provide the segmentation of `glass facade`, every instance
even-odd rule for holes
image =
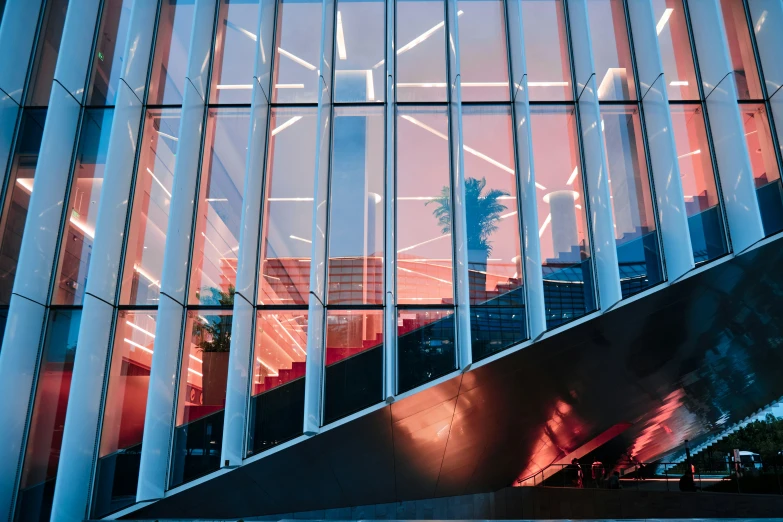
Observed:
[[[63,426],[66,414],[81,315],[79,310],[57,310],[51,312],[47,321],[44,343],[34,398],[33,415],[31,419],[20,482],[16,515],[18,520],[49,520],[54,492],[57,467],[63,438]]]
[[[671,182],[681,186],[690,244],[679,245],[700,265],[734,252],[728,209],[736,189],[720,182],[736,176],[720,159],[719,139],[734,132],[753,181],[747,208],[757,208],[765,237],[783,230],[779,92],[783,68],[769,56],[767,28],[754,0],[720,0],[721,32],[738,97],[728,104],[742,125],[729,130],[708,103],[709,89],[699,65],[691,0],[646,0],[656,20],[645,40],[632,32],[629,0],[587,0],[584,13],[561,0],[433,0],[219,0],[207,9],[194,1],[162,0],[145,20],[140,0],[102,0],[93,21],[67,19],[68,0],[43,1],[16,115],[0,121],[14,130],[6,148],[0,222],[0,326],[14,313],[14,299],[25,299],[19,263],[25,252],[52,251],[50,281],[40,293],[45,316],[38,349],[39,365],[28,370],[33,382],[15,479],[13,519],[44,520],[51,508],[59,460],[72,374],[85,346],[99,344],[107,354],[94,410],[99,410],[86,517],[103,517],[137,502],[148,401],[171,400],[162,490],[174,488],[334,423],[538,337],[545,332],[615,305],[597,290],[608,277],[624,299],[668,281],[667,242],[671,208],[661,203],[662,188],[652,141],[670,130]],[[83,84],[71,94],[78,107],[69,131],[50,97],[60,62],[66,68],[68,26],[71,22],[91,36]],[[640,70],[655,33],[667,100],[662,111],[672,127],[658,128],[644,101],[650,88]],[[40,157],[56,142],[72,147],[58,197],[36,182]],[[46,248],[32,208],[35,194],[48,194],[60,219]],[[108,340],[98,337],[82,307],[92,298],[112,310]],[[165,390],[149,385],[163,353],[178,361]],[[605,270],[598,237],[614,238],[618,263]],[[583,70],[593,65],[595,102],[585,102]],[[177,341],[155,342],[160,328],[181,327]],[[575,24],[591,37],[586,49],[577,48]],[[172,230],[178,208],[186,208],[185,229]],[[222,449],[228,441],[239,446],[228,460]],[[161,301],[172,302],[182,313],[165,313]],[[240,402],[241,428],[230,424]],[[181,267],[181,286],[171,283],[176,266]],[[598,116],[590,128],[586,105]],[[102,236],[99,217],[113,229]]]

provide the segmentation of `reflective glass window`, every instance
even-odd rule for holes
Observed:
[[[537,206],[538,217],[537,226],[540,243],[545,295],[547,326],[551,328],[579,317],[595,309],[588,227],[586,217],[585,198],[577,138],[577,130],[574,107],[532,106],[531,111],[531,124],[535,178],[539,195]]]
[[[189,50],[191,39],[196,2],[186,2],[175,0],[162,0],[158,21],[147,103],[162,105],[175,105],[182,104],[185,91]]]
[[[78,310],[55,310],[50,311],[44,342],[43,353],[38,372],[32,413],[26,445],[15,515],[16,519],[28,521],[48,521],[50,516],[69,394],[81,314]]]
[[[679,167],[694,254],[694,260],[698,263],[719,257],[728,251],[723,222],[719,205],[720,201],[707,137],[703,112],[700,105],[672,105],[670,108]]]
[[[272,101],[278,103],[294,103],[317,102],[319,87],[320,48],[322,17],[322,2],[313,0],[279,0],[277,8],[276,47],[273,75]]]
[[[480,106],[463,108],[465,205],[471,304],[523,304],[520,228],[517,204],[512,124],[509,107]],[[432,218],[445,228],[451,221],[450,199],[441,196],[432,203]]]
[[[596,76],[597,92],[599,100],[631,100],[636,99],[635,85],[623,0],[587,0],[587,5],[591,40]]]
[[[152,359],[154,348],[157,312],[152,310],[132,312],[120,310],[116,319],[114,341],[103,413],[103,420],[93,494],[93,516],[101,517],[135,503],[141,454],[141,448]]]
[[[3,307],[5,308],[0,308],[0,337],[4,336],[5,329],[7,321],[8,311],[8,307]],[[2,347],[0,347],[0,351],[2,351]]]
[[[257,313],[253,367],[249,441],[248,446],[250,454],[258,453],[301,434],[303,429],[304,401],[308,315],[306,309],[284,311],[262,310]]]
[[[451,225],[448,221],[443,223],[433,212],[434,208],[450,208],[444,205],[451,197],[447,112],[445,108],[435,107],[398,107],[396,127],[396,194],[397,302],[401,304],[426,304],[430,305],[453,304],[454,300]]]
[[[38,38],[35,57],[30,76],[26,104],[30,106],[47,106],[53,83],[55,69],[65,22],[68,0],[50,0],[46,4]]]
[[[126,45],[132,0],[109,0],[104,3],[102,11],[100,25],[98,32],[88,93],[87,105],[114,105],[119,84],[119,79],[123,69],[123,56]]]
[[[261,269],[258,301],[262,304],[308,304],[314,185],[316,126],[316,110],[312,108],[276,108],[271,111],[263,216],[262,221],[263,226],[261,242]]]
[[[0,305],[5,305],[9,303],[18,261],[27,213],[31,196],[46,114],[46,110],[25,110],[22,115],[20,126],[17,134],[16,145],[7,184],[2,217],[0,225]]]
[[[739,104],[740,112],[743,123],[746,142],[750,158],[762,220],[766,236],[783,229],[783,203],[781,199],[781,187],[780,174],[770,127],[769,116],[763,104]]]
[[[385,2],[381,0],[358,1],[354,0],[338,0],[335,35],[335,79],[334,94],[336,102],[364,102],[383,101],[385,97]]]
[[[137,166],[130,224],[126,243],[125,264],[122,276],[120,300],[122,304],[157,305],[159,294],[169,210],[171,198],[180,119],[180,109],[159,109],[146,111],[140,154]]]
[[[458,0],[460,70],[463,101],[506,101],[510,99],[510,93],[508,77],[508,63],[504,9],[504,2],[500,0]]]
[[[215,305],[233,303],[231,296],[236,282],[239,242],[248,138],[250,126],[249,109],[239,108],[209,109],[207,123],[199,192],[190,284],[189,302],[195,304]]]
[[[470,308],[471,329],[471,345],[474,362],[480,360],[505,349],[526,339],[526,330],[525,309],[521,307],[503,307],[482,306]]]
[[[524,339],[526,324],[525,315],[519,217],[517,207],[515,162],[511,116],[509,107],[464,107],[463,114],[465,206],[471,315],[471,330],[473,357],[477,360],[508,346],[508,332],[515,332],[510,336],[518,341]],[[503,330],[487,328],[488,322],[497,319],[499,312],[507,319],[514,315],[514,322]],[[437,200],[435,214],[443,224],[451,220],[447,213],[447,201],[443,198]],[[502,312],[495,308],[499,306],[512,307]]]
[[[670,100],[686,100],[699,99],[699,91],[694,66],[693,57],[682,0],[652,0],[655,19],[657,23],[656,28],[667,88],[667,93]]]
[[[750,155],[752,168],[757,187],[761,187],[769,183],[780,179],[770,128],[768,115],[764,104],[740,104],[740,110],[744,127],[746,141]]]
[[[563,0],[522,0],[521,5],[527,70],[529,99],[535,101],[555,101],[572,99],[571,72],[565,18],[565,8]]]
[[[383,373],[383,310],[328,310],[326,320],[326,352],[324,384],[324,423],[331,422],[379,402],[382,400]]]
[[[78,305],[83,302],[87,276],[95,233],[96,221],[104,176],[104,170],[113,114],[112,109],[87,109],[83,116],[78,148],[73,172],[68,206],[66,211],[67,219],[63,234],[56,274],[56,284],[52,298],[52,304]]]
[[[759,56],[763,71],[764,80],[768,94],[771,98],[783,84],[783,60],[780,60],[779,52],[783,38],[780,29],[783,25],[783,4],[778,0],[748,0],[748,3],[754,35],[758,49]]]
[[[332,145],[333,149],[330,185],[329,230],[328,303],[333,304],[383,304],[384,180],[385,146],[384,135],[384,112],[382,107],[337,107],[334,111]]]
[[[455,332],[454,311],[446,309],[423,310],[415,309],[406,310],[400,309],[397,315],[398,393],[402,393],[440,377],[456,369]]]
[[[252,100],[252,85],[257,51],[261,53],[262,62],[272,58],[272,50],[258,44],[259,0],[220,0],[212,73],[212,89],[209,103],[232,104],[249,104]]]
[[[5,95],[0,98],[0,171],[5,175],[9,159],[13,152],[13,145],[16,135],[18,118],[21,111],[20,106],[10,97]]]
[[[227,385],[228,369],[233,317],[231,311],[191,311],[187,313],[184,344],[180,372],[170,482],[173,487],[219,469]]]
[[[438,0],[396,0],[396,72],[397,100],[426,102],[433,101],[446,101],[447,97],[446,45],[445,12],[445,2]]]
[[[764,98],[761,88],[758,69],[756,63],[743,1],[733,0],[720,0],[727,39],[739,100],[750,99],[758,100]]]
[[[601,125],[603,129],[617,248],[623,297],[628,297],[663,280],[660,265],[660,254],[651,191],[651,187],[642,138],[639,114],[637,107],[601,106]]]

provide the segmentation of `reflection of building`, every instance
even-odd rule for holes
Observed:
[[[783,394],[783,309],[780,305],[783,215],[779,99],[769,81],[779,75],[783,5],[750,1],[554,0],[517,1],[119,0],[0,0],[0,164],[5,175],[0,198],[0,518],[31,521],[112,518],[224,518],[310,511],[330,519],[329,509],[496,490],[570,459],[618,447],[650,459],[678,451],[683,438],[705,439]],[[721,90],[699,74],[698,63],[712,65]]]

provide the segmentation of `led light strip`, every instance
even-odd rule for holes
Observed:
[[[515,175],[515,171],[509,167],[470,147],[464,144],[463,145],[463,150],[505,171],[510,174]],[[402,115],[401,117],[406,120],[447,141],[448,141],[448,137],[440,132],[412,117],[407,115]],[[546,187],[537,182],[535,184],[538,189],[542,190],[546,190]]]

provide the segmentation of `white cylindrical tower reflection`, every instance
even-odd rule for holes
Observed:
[[[577,192],[570,190],[561,190],[548,193],[543,197],[544,201],[550,205],[551,222],[550,227],[553,245],[553,251],[555,258],[561,262],[579,262],[578,235],[575,201],[580,196]]]

